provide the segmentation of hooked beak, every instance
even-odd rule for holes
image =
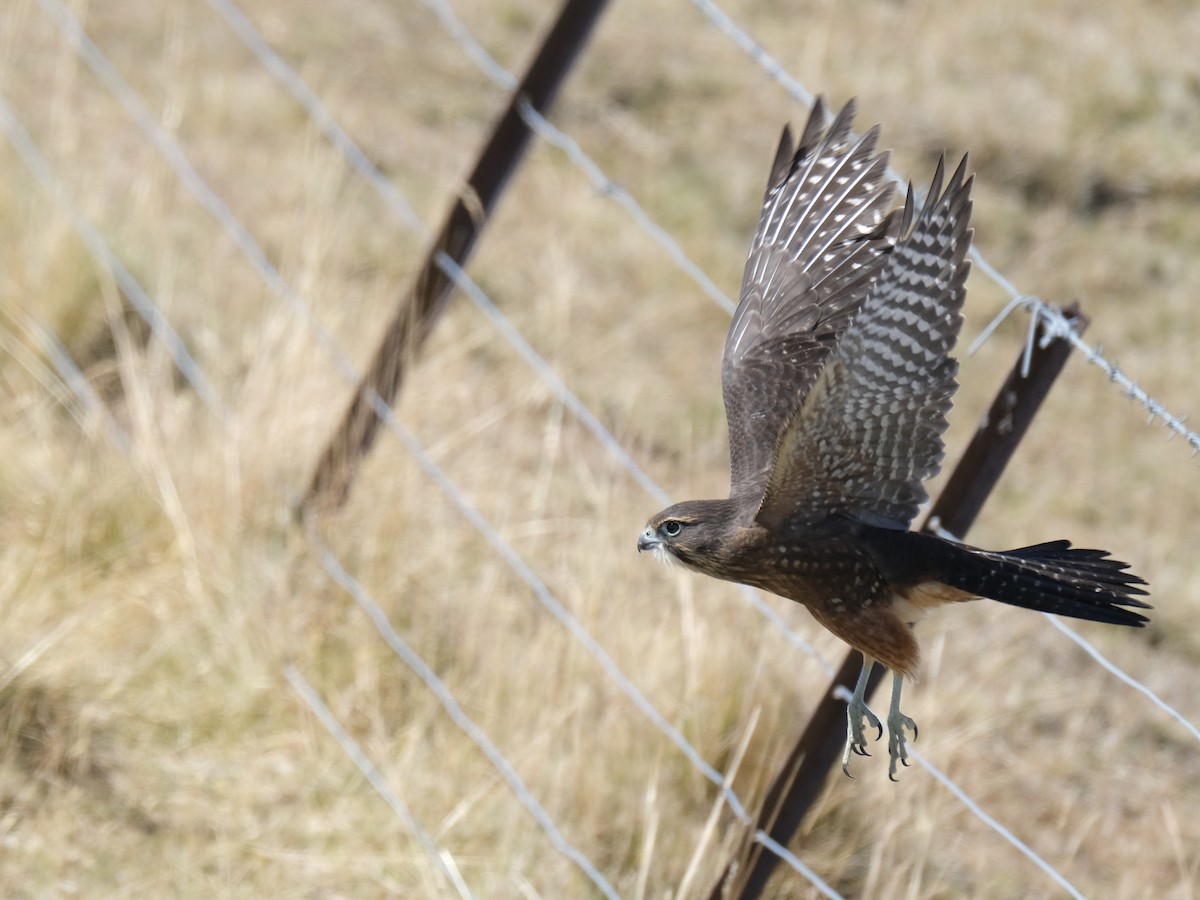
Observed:
[[[639,537],[637,546],[639,552],[655,550],[662,543],[651,528],[646,528]]]

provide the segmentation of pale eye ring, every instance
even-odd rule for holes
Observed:
[[[679,535],[682,530],[682,525],[679,521],[673,520],[668,520],[662,527],[663,533],[669,537],[674,537]]]

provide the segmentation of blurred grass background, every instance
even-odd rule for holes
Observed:
[[[86,66],[37,0],[11,0],[0,9],[0,90],[84,211],[162,308],[235,417],[224,425],[185,383],[8,142],[0,141],[0,887],[4,896],[432,896],[447,890],[413,839],[285,682],[287,663],[309,679],[481,897],[589,896],[590,886],[534,825],[492,769],[318,564],[288,516],[350,392],[307,328],[265,285]],[[1189,3],[729,2],[728,11],[801,81],[836,106],[857,95],[860,129],[879,121],[896,170],[926,184],[938,152],[973,155],[977,245],[1019,288],[1058,303],[1078,299],[1094,322],[1087,335],[1172,411],[1195,411],[1200,319],[1200,9]],[[735,589],[638,560],[633,541],[655,503],[597,445],[474,308],[458,297],[404,388],[397,415],[646,695],[719,770],[747,744],[733,787],[753,803],[826,684],[825,670],[756,614]],[[738,835],[727,813],[706,832],[716,791],[637,710],[391,438],[381,438],[346,509],[321,523],[331,547],[508,757],[558,824],[625,896],[703,895]],[[1200,879],[1200,748],[1182,727],[1103,671],[1038,615],[974,603],[921,625],[925,669],[905,709],[922,725],[918,749],[1089,896],[1193,898]],[[728,318],[559,152],[535,141],[469,271],[661,486],[676,498],[721,495],[728,475],[718,358]],[[94,0],[74,5],[90,36],[235,212],[360,370],[421,258],[424,240],[397,221],[205,2]],[[552,115],[728,293],[734,293],[780,126],[808,115],[686,1],[612,5]],[[1196,459],[1093,369],[1072,360],[971,536],[985,547],[1064,537],[1112,550],[1152,583],[1155,622],[1143,632],[1077,625],[1105,654],[1197,722],[1200,496]],[[246,0],[242,9],[433,227],[507,98],[484,78],[424,4],[394,0]],[[878,753],[851,780],[835,777],[794,850],[848,896],[1057,896],[1057,886],[917,767],[890,785]],[[499,62],[519,73],[554,13],[547,3],[461,1],[453,7]],[[1021,345],[1025,321],[1018,315],[964,365],[948,446],[952,464]],[[29,327],[31,314],[53,329],[133,439],[126,455],[82,422]],[[975,337],[1007,298],[978,273],[971,279],[964,339]],[[844,651],[797,606],[769,601],[828,660]],[[813,889],[790,870],[772,885],[775,897],[810,897]]]

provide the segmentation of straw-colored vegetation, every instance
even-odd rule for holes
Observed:
[[[78,204],[165,313],[233,415],[224,421],[188,386],[8,141],[0,140],[0,888],[3,896],[438,896],[452,892],[403,823],[375,793],[283,677],[288,663],[304,674],[480,897],[591,897],[593,889],[529,818],[492,768],[324,570],[289,513],[351,390],[306,322],[274,295],[70,46],[38,1],[0,4],[0,90]],[[1086,306],[1094,340],[1172,409],[1195,413],[1200,321],[1200,9],[1189,3],[731,2],[730,11],[802,82],[838,103],[858,95],[861,126],[880,121],[897,170],[925,182],[938,152],[973,153],[978,246],[1020,289]],[[827,682],[822,665],[790,643],[731,587],[655,566],[633,550],[644,517],[658,508],[462,296],[456,298],[404,388],[399,419],[663,714],[722,771],[745,745],[734,788],[753,805]],[[717,794],[543,606],[391,435],[382,436],[346,507],[317,525],[336,554],[510,760],[563,831],[627,897],[703,894],[738,835],[726,810],[706,829]],[[1192,898],[1200,876],[1200,743],[1144,697],[1107,674],[1038,614],[975,603],[922,625],[925,667],[906,710],[922,724],[917,749],[1088,895]],[[727,317],[558,152],[536,142],[469,271],[656,481],[674,497],[719,495],[727,474],[717,363]],[[89,34],[238,216],[353,363],[361,369],[418,263],[424,240],[397,221],[206,3],[78,2]],[[564,91],[554,116],[729,293],[734,291],[779,127],[807,114],[684,0],[613,4]],[[1200,722],[1200,469],[1188,450],[1080,360],[1072,361],[971,537],[987,547],[1062,537],[1115,550],[1153,583],[1155,623],[1143,632],[1078,624],[1081,634],[1194,722]],[[436,223],[504,100],[420,2],[253,0],[245,10],[429,223]],[[1056,896],[1060,888],[917,766],[890,785],[879,753],[832,783],[793,849],[827,881],[852,897]],[[550,3],[471,1],[454,5],[499,61],[519,71],[548,22]],[[1025,321],[1019,316],[964,365],[947,457],[953,461],[1020,346]],[[133,441],[126,455],[78,408],[35,335],[33,316],[56,333]],[[963,334],[974,338],[1006,297],[976,273]],[[829,661],[844,651],[798,607],[770,602]],[[775,882],[777,897],[809,897],[812,887],[789,871]]]

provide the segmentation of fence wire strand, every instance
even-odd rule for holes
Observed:
[[[297,693],[346,754],[355,764],[371,786],[414,835],[433,864],[462,898],[475,897],[463,880],[449,853],[437,844],[357,743],[345,730],[317,692],[295,666],[289,665],[284,668],[285,677]]]
[[[523,97],[518,103],[518,112],[530,129],[549,144],[561,150],[585,175],[597,191],[615,201],[638,223],[639,227],[667,253],[675,264],[687,275],[721,308],[731,315],[737,306],[685,252],[670,233],[655,222],[631,194],[606,175],[598,164],[582,150],[576,141],[548,121]],[[445,0],[420,0],[434,14],[453,39],[459,43],[468,57],[497,86],[510,93],[518,83],[516,77],[496,61],[477,40]],[[224,3],[230,0],[209,0]]]
[[[975,815],[1041,869],[1061,887],[1076,900],[1084,900],[1084,895],[1040,855],[1005,826],[989,814],[967,793],[913,747],[909,746],[908,751],[911,757],[919,762],[940,783],[955,796]]]
[[[208,407],[223,421],[232,420],[232,412],[196,363],[177,332],[78,206],[71,200],[65,186],[49,162],[36,146],[4,97],[0,94],[0,126],[23,161],[56,200],[59,208],[68,218],[76,232],[100,265],[112,272],[122,292],[169,353],[176,367]]]
[[[420,678],[449,716],[482,752],[508,785],[513,794],[560,852],[572,861],[607,898],[618,898],[615,889],[584,854],[563,835],[551,817],[533,795],[513,766],[482,729],[468,716],[447,686],[427,663],[400,635],[391,624],[386,613],[360,583],[347,572],[310,523],[306,524],[306,533],[320,564],[327,574],[358,603],[391,649]]]
[[[131,447],[129,436],[116,420],[95,391],[56,334],[37,317],[19,308],[6,310],[23,332],[25,338],[0,325],[0,347],[36,378],[60,403],[64,390],[75,398],[75,406],[67,406],[84,433],[89,432],[97,421],[101,423],[107,438],[122,453],[128,455]],[[48,359],[54,371],[47,370],[37,354],[38,349]]]
[[[977,247],[973,245],[969,248],[969,255],[975,266],[1007,294],[1011,301],[998,318],[1004,317],[1018,307],[1025,309],[1035,321],[1040,316],[1046,323],[1052,336],[1060,336],[1070,341],[1089,363],[1098,368],[1130,398],[1147,410],[1151,422],[1157,419],[1175,435],[1183,436],[1195,454],[1200,453],[1200,434],[1187,428],[1184,419],[1171,413],[1163,404],[1152,397],[1097,349],[1087,343],[1071,325],[1058,306],[1033,295],[1022,293],[984,257]],[[809,107],[813,101],[813,94],[788,73],[762,46],[711,0],[689,0],[716,28],[736,44],[793,98]],[[888,174],[903,186],[907,181],[889,168]],[[983,334],[988,336],[997,323],[993,323]]]
[[[1099,665],[1119,680],[1145,696],[1156,706],[1170,717],[1174,719],[1199,742],[1200,740],[1200,729],[1145,684],[1131,676],[1106,657],[1092,644],[1058,617],[1050,614],[1044,614],[1055,627],[1080,647]]]

